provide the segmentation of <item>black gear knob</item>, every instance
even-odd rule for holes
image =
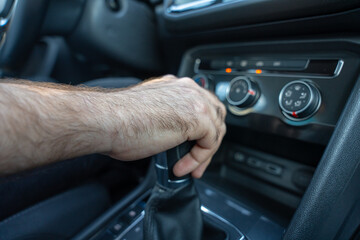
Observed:
[[[155,167],[157,175],[157,181],[161,186],[174,189],[187,185],[191,180],[190,174],[186,175],[182,177],[176,177],[173,173],[173,168],[176,163],[189,152],[190,152],[192,148],[196,142],[194,141],[187,141],[165,152],[159,154],[155,156]]]

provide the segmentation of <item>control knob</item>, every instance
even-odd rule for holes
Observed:
[[[260,91],[258,85],[253,81],[248,78],[243,76],[239,76],[231,80],[231,81],[227,89],[226,96],[227,101],[232,105],[237,107],[240,108],[245,108],[250,107],[255,104],[258,99],[260,95]]]
[[[316,86],[309,80],[297,80],[289,83],[284,86],[281,91],[279,97],[279,105],[281,109],[283,114],[289,119],[297,121],[306,119],[312,116],[317,112],[320,107],[321,103],[321,96],[320,92]]]
[[[201,74],[198,74],[194,76],[193,79],[198,85],[206,89],[209,89],[209,81],[207,77],[205,75]]]

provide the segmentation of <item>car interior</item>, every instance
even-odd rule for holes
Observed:
[[[155,156],[132,162],[123,162],[97,154],[67,160],[0,178],[0,240],[86,239],[95,240],[190,239],[231,240],[303,240],[360,239],[360,1],[355,0],[71,0],[0,0],[0,78],[26,79],[33,81],[108,88],[127,88],[150,78],[168,74],[191,78],[202,87],[214,93],[226,106],[227,134],[202,179],[176,179],[170,170],[173,162],[179,160],[192,146],[190,142]],[[154,201],[154,190],[159,183],[175,189],[188,180],[190,188],[179,194],[177,201],[168,201],[157,230],[150,229],[152,220],[147,210]],[[147,236],[149,230],[167,232],[162,238]],[[194,205],[186,204],[190,194],[200,201]],[[198,218],[203,224],[191,224]],[[189,237],[199,229],[200,235]],[[190,210],[196,205],[200,212]]]

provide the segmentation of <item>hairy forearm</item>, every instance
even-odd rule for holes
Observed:
[[[0,83],[0,174],[7,174],[61,160],[92,153],[102,153],[110,151],[110,116],[105,110],[110,107],[105,101],[111,101],[110,93],[67,86],[34,84],[29,82]]]
[[[125,161],[145,158],[171,148],[187,140],[197,140],[197,143],[187,155],[174,166],[174,173],[179,176],[192,172],[194,177],[200,177],[210,162],[212,156],[217,150],[226,131],[226,127],[224,121],[226,113],[225,106],[211,93],[197,85],[192,79],[186,78],[179,79],[174,76],[167,75],[123,90],[109,90],[54,84],[12,81],[7,83],[0,81],[0,174],[7,174],[61,160],[92,153],[104,153],[116,159]]]

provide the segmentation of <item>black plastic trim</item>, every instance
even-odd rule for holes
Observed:
[[[137,199],[143,194],[154,186],[156,177],[155,176],[155,172],[153,167],[149,167],[148,171],[145,178],[139,186],[138,186],[131,192],[125,197],[105,212],[98,218],[93,222],[72,238],[72,240],[83,240],[88,239],[100,230],[104,226],[114,217],[115,217],[117,213],[124,209]],[[155,166],[152,162],[149,166]]]
[[[181,13],[176,13],[170,12],[168,7],[172,5],[172,0],[166,0],[164,4],[163,16],[167,30],[175,32],[187,32],[197,30],[205,30],[217,28],[226,27],[237,25],[246,25],[274,21],[321,15],[339,12],[359,7],[359,3],[355,0],[341,1],[315,1],[299,0],[293,3],[288,1],[274,0],[229,1],[225,3],[212,5],[211,6]]]
[[[291,222],[284,238],[286,240],[328,239],[334,239],[341,229],[343,223],[349,214],[351,214],[351,210],[357,200],[360,196],[360,190],[358,186],[360,179],[360,164],[359,160],[360,152],[360,80],[359,78],[339,120],[333,135],[317,168],[313,178]]]

